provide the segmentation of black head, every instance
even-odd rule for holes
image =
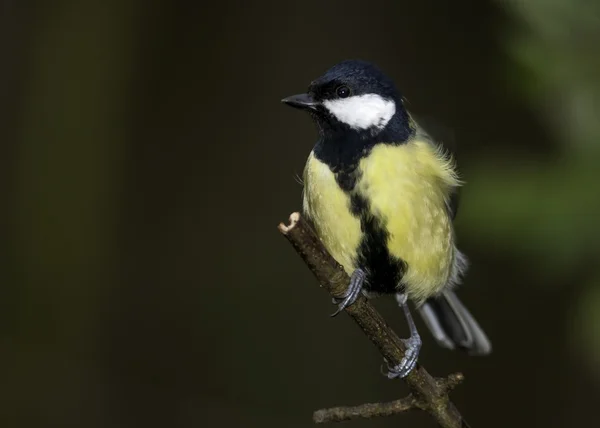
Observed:
[[[402,102],[402,97],[391,79],[372,63],[356,60],[347,60],[337,64],[311,83],[307,93],[289,97],[282,100],[285,104],[310,112],[323,136],[328,137],[353,134],[364,139],[376,138],[395,139],[405,138],[405,131],[408,126],[408,117]]]
[[[308,89],[309,93],[315,97],[317,101],[333,100],[337,98],[347,98],[353,96],[358,96],[368,94],[376,94],[387,99],[392,99],[396,101],[401,101],[401,98],[392,80],[388,77],[375,65],[366,61],[354,60],[346,60],[335,65],[318,78],[311,83]]]

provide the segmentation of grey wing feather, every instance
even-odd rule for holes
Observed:
[[[474,318],[452,290],[446,290],[438,297],[428,299],[418,310],[428,328],[439,345],[451,349],[459,348],[466,351],[472,355],[485,355],[490,353],[492,349],[491,343],[485,333]]]

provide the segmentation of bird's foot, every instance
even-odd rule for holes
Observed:
[[[407,339],[401,339],[406,348],[404,357],[398,365],[394,367],[388,367],[387,377],[390,379],[406,377],[416,366],[422,343],[420,336],[416,334]]]
[[[334,317],[347,307],[351,305],[355,302],[359,295],[363,287],[364,281],[366,276],[365,272],[361,269],[357,269],[352,273],[349,285],[342,298],[332,298],[333,303],[338,305],[338,309],[330,316]]]

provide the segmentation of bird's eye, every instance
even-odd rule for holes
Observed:
[[[347,86],[343,85],[337,88],[336,91],[337,96],[341,98],[347,98],[350,94],[350,90]]]

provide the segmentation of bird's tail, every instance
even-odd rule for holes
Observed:
[[[437,297],[428,299],[418,310],[439,345],[451,349],[459,348],[467,352],[472,355],[485,355],[490,353],[492,348],[491,343],[482,329],[467,309],[452,290],[447,290]]]

